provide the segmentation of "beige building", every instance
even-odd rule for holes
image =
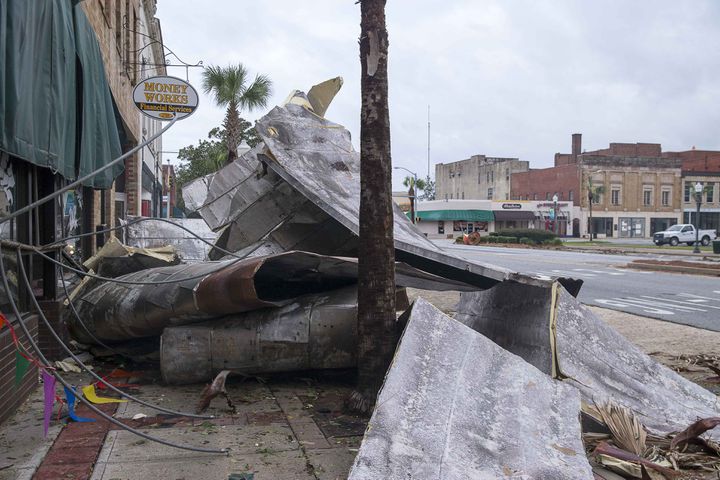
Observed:
[[[683,172],[683,193],[682,204],[683,218],[682,223],[690,223],[697,224],[697,204],[695,196],[695,184],[700,183],[703,187],[702,199],[700,214],[699,229],[716,229],[720,234],[720,173],[700,172]]]
[[[528,171],[529,167],[529,162],[513,158],[486,157],[485,155],[475,155],[468,159],[445,164],[441,163],[436,165],[435,170],[436,194],[435,198],[439,200],[465,199],[502,200],[510,199],[512,173]]]
[[[607,237],[629,238],[634,237],[646,238],[682,220],[681,201],[681,160],[655,157],[634,157],[579,155],[578,160],[581,177],[581,186],[585,193],[579,197],[582,210],[581,224],[587,224],[590,215],[588,193],[591,186],[603,186],[603,193],[599,195],[592,207],[592,218],[593,230],[600,238]],[[586,231],[581,226],[580,231]]]

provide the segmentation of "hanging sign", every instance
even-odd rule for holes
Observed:
[[[133,90],[133,100],[137,108],[144,114],[152,118],[160,120],[171,120],[176,117],[182,119],[192,114],[196,109],[199,101],[197,92],[190,84],[179,78],[168,76],[157,76],[141,80]]]

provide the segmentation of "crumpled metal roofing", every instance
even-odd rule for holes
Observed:
[[[69,311],[65,311],[68,327],[73,337],[83,343],[93,344],[93,336],[102,341],[114,342],[149,336],[160,335],[166,326],[189,324],[237,313],[285,305],[302,295],[317,294],[357,283],[357,260],[353,258],[330,257],[306,252],[286,252],[276,255],[148,269],[118,277],[117,281],[136,282],[178,281],[173,283],[149,284],[131,284],[107,282],[83,290],[77,296],[75,302],[82,324]],[[477,288],[459,282],[438,277],[397,262],[396,267],[396,285],[423,289],[472,291]]]
[[[169,245],[175,247],[180,257],[187,263],[197,263],[208,259],[208,254],[212,247],[206,243],[190,235],[185,231],[166,222],[152,219],[146,219],[136,223],[131,222],[142,217],[129,216],[127,220],[131,223],[126,227],[126,242],[129,246],[143,248],[155,248]],[[180,218],[173,218],[171,222],[189,229],[197,235],[211,244],[215,242],[218,235],[210,229],[204,219]]]
[[[456,319],[491,339],[501,347],[523,358],[541,371],[576,387],[586,401],[601,404],[611,400],[632,410],[650,431],[661,434],[682,430],[699,418],[719,416],[720,410],[716,396],[654,360],[601,320],[591,311],[557,284],[550,289],[511,283],[505,283],[481,292],[462,293],[457,309]],[[715,438],[720,438],[720,434],[709,432]]]
[[[356,256],[359,226],[360,182],[360,158],[350,142],[350,133],[343,127],[320,117],[301,105],[289,104],[273,109],[256,123],[256,129],[264,142],[212,176],[203,205],[198,211],[213,230],[224,229],[218,241],[218,246],[251,256],[254,248],[271,245],[272,250],[303,250],[332,255]],[[445,252],[419,232],[396,205],[394,211],[394,232],[397,260],[429,272],[486,289],[502,281],[509,280],[538,285],[548,285],[547,281],[516,273],[503,268],[462,259]],[[582,282],[578,280],[561,279],[572,293],[577,293]],[[194,182],[191,189],[202,189],[207,182]],[[203,193],[193,191],[188,195],[193,198],[203,198]],[[211,258],[221,258],[220,253]]]
[[[554,380],[477,332],[450,318],[422,299],[413,304],[409,320],[380,393],[361,446],[349,476],[349,480],[394,479],[495,480],[501,478],[571,480],[594,479],[581,439],[579,392],[573,387]]]

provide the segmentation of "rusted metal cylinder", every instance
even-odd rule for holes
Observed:
[[[160,352],[162,375],[166,383],[181,384],[209,381],[221,370],[251,374],[318,369],[349,368],[356,366],[357,336],[357,286],[351,286],[319,294],[308,295],[282,307],[243,313],[193,325],[167,327],[162,334]]]

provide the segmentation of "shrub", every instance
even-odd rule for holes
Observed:
[[[479,243],[488,243],[490,237],[486,236],[481,236],[479,239]]]
[[[500,236],[509,236],[520,239],[521,238],[528,238],[539,244],[549,240],[555,239],[556,235],[552,232],[539,229],[508,229],[497,232]]]
[[[488,243],[498,243],[498,236],[488,236],[487,239]]]
[[[490,231],[489,236],[494,237],[501,235],[498,233],[500,232],[491,232]]]
[[[462,235],[455,238],[455,243],[460,244],[464,243],[463,242],[463,237]]]
[[[548,239],[543,241],[542,243],[543,245],[554,246],[560,246],[563,244],[562,240],[558,238],[553,238],[555,239]]]
[[[536,243],[535,241],[527,237],[523,237],[519,239],[519,243],[521,244],[528,245],[535,245]]]

